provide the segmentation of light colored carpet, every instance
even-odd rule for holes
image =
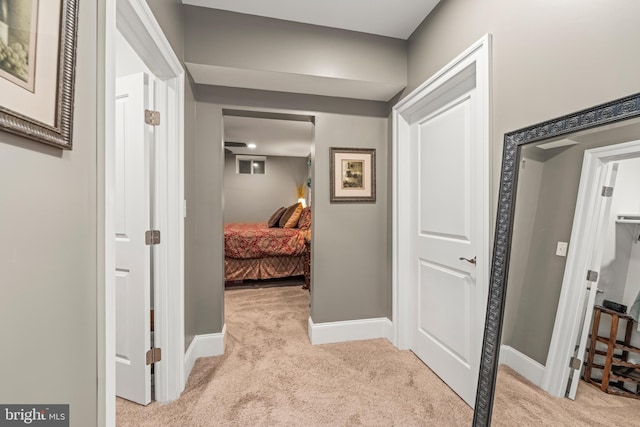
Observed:
[[[388,426],[470,426],[473,411],[417,358],[410,351],[398,351],[385,339],[311,346],[307,334],[309,292],[296,287],[225,291],[225,305],[227,332],[225,356],[198,359],[180,400],[164,405],[156,403],[143,407],[121,399],[117,399],[117,426],[124,426]],[[640,420],[639,402],[607,395],[586,385],[581,385],[578,397],[589,396],[589,405],[550,397],[507,369],[499,373],[499,388],[493,422],[495,426],[546,425],[589,425],[590,420],[596,420],[595,425],[634,425],[630,423],[617,424],[628,416],[633,420]],[[592,406],[619,416],[610,423],[607,414],[594,418],[588,414]]]
[[[607,394],[595,387],[582,381],[579,384],[575,402],[565,398],[554,398],[507,367],[501,366],[499,370],[493,411],[492,426],[538,426],[561,426],[565,427],[576,426],[640,426],[640,400]]]

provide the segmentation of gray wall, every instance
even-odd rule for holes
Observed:
[[[514,215],[514,222],[511,252],[511,260],[525,260],[529,258],[535,222],[544,164],[542,159],[521,159],[518,181],[517,194],[524,195],[518,198]],[[510,265],[508,281],[509,285],[505,307],[502,341],[504,344],[511,345],[522,293],[523,285],[525,281],[527,263],[515,261]]]
[[[640,82],[635,71],[640,65],[640,56],[633,54],[640,35],[640,27],[635,24],[635,19],[640,13],[640,2],[617,0],[606,2],[584,2],[580,0],[571,0],[550,4],[535,2],[516,2],[508,0],[443,0],[410,37],[409,42],[407,93],[435,73],[483,35],[490,32],[493,36],[492,82],[492,183],[494,211],[499,178],[503,135],[507,132],[640,91]]]
[[[577,146],[563,150],[543,163],[541,176],[539,191],[537,195],[537,206],[527,258],[512,258],[514,263],[526,265],[520,300],[512,322],[513,328],[511,340],[508,344],[542,364],[545,365],[554,324],[566,261],[566,257],[555,256],[556,245],[558,241],[569,242],[573,220],[584,151],[584,147]],[[516,203],[526,204],[527,194],[520,192],[521,198]]]
[[[224,296],[224,279],[223,260],[224,254],[223,235],[223,180],[224,160],[223,143],[222,108],[213,104],[196,102],[195,143],[193,150],[194,184],[192,201],[188,208],[188,214],[195,223],[196,232],[193,241],[188,243],[194,255],[193,283],[189,285],[194,291],[194,309],[191,315],[195,315],[195,329],[193,333],[197,335],[221,332],[224,324],[223,302]]]
[[[155,17],[176,54],[180,60],[184,59],[185,42],[184,31],[184,9],[181,0],[146,0]]]
[[[640,37],[640,29],[634,21],[640,14],[640,3],[620,0],[609,2],[584,2],[577,0],[554,3],[552,8],[533,2],[515,2],[507,0],[444,0],[409,38],[408,88],[406,94],[436,72],[484,34],[493,33],[492,85],[491,93],[492,101],[492,204],[495,219],[496,200],[504,133],[640,91],[640,82],[635,71],[640,65],[640,56],[634,54],[636,42]],[[555,316],[558,291],[544,291],[536,294],[537,298],[528,302],[531,307],[553,307],[551,318]],[[540,341],[536,344],[540,348],[549,347],[544,333],[535,333],[526,338]],[[563,192],[571,180],[577,188],[576,178],[566,178],[572,174],[567,171],[557,175],[561,180]],[[553,264],[549,266],[558,272],[564,269]]]
[[[338,29],[260,17],[201,7],[185,6],[185,16],[189,24],[185,29],[186,44],[185,57],[187,62],[245,69],[278,72],[352,80],[398,84],[402,87],[406,82],[406,41],[392,38]]]
[[[388,266],[388,242],[390,238],[387,227],[389,219],[387,205],[388,176],[387,172],[388,142],[388,120],[385,118],[322,113],[316,117],[315,157],[312,180],[313,184],[312,202],[314,211],[312,250],[313,257],[311,317],[315,323],[383,317],[391,318],[391,284]],[[329,204],[329,191],[330,147],[359,147],[376,149],[376,204]]]
[[[307,158],[272,156],[267,156],[266,167],[266,174],[260,175],[236,174],[236,157],[226,155],[224,163],[224,223],[239,222],[245,223],[266,222],[277,208],[290,206],[297,201],[296,190],[296,185],[305,184],[308,173]]]
[[[71,426],[91,426],[97,424],[97,380],[98,376],[97,323],[98,256],[97,171],[98,154],[96,117],[97,57],[97,9],[100,2],[80,1],[74,108],[73,151],[64,151],[0,131],[0,270],[2,274],[0,285],[0,341],[3,347],[0,357],[0,403],[70,403]]]

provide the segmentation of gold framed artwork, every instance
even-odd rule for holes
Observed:
[[[376,161],[375,157],[376,153],[376,149],[354,148],[342,148],[330,147],[330,203],[375,203],[376,199]]]
[[[0,94],[0,129],[47,144],[67,149],[72,149],[73,103],[78,0],[0,0]]]

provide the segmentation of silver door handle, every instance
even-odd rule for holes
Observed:
[[[598,288],[596,291],[597,294],[601,294],[604,293],[604,290]],[[588,285],[586,289],[589,290],[592,288],[589,286]]]
[[[459,260],[463,260],[475,265],[477,261],[476,260],[477,257],[475,255],[473,259],[469,259],[462,257],[459,258]]]

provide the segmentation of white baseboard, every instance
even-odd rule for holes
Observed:
[[[221,333],[208,334],[202,335],[196,335],[189,346],[185,354],[184,361],[184,380],[185,384],[197,359],[201,357],[207,357],[218,356],[224,354],[224,340],[226,332],[226,325],[225,323]]]
[[[392,322],[387,318],[379,318],[355,320],[350,321],[328,322],[315,324],[309,316],[308,325],[308,333],[312,345],[372,339],[385,338],[391,341],[392,335]]]
[[[515,371],[530,381],[536,386],[541,387],[545,367],[536,361],[524,354],[509,346],[502,345],[500,351],[499,364],[503,364],[508,366]]]

